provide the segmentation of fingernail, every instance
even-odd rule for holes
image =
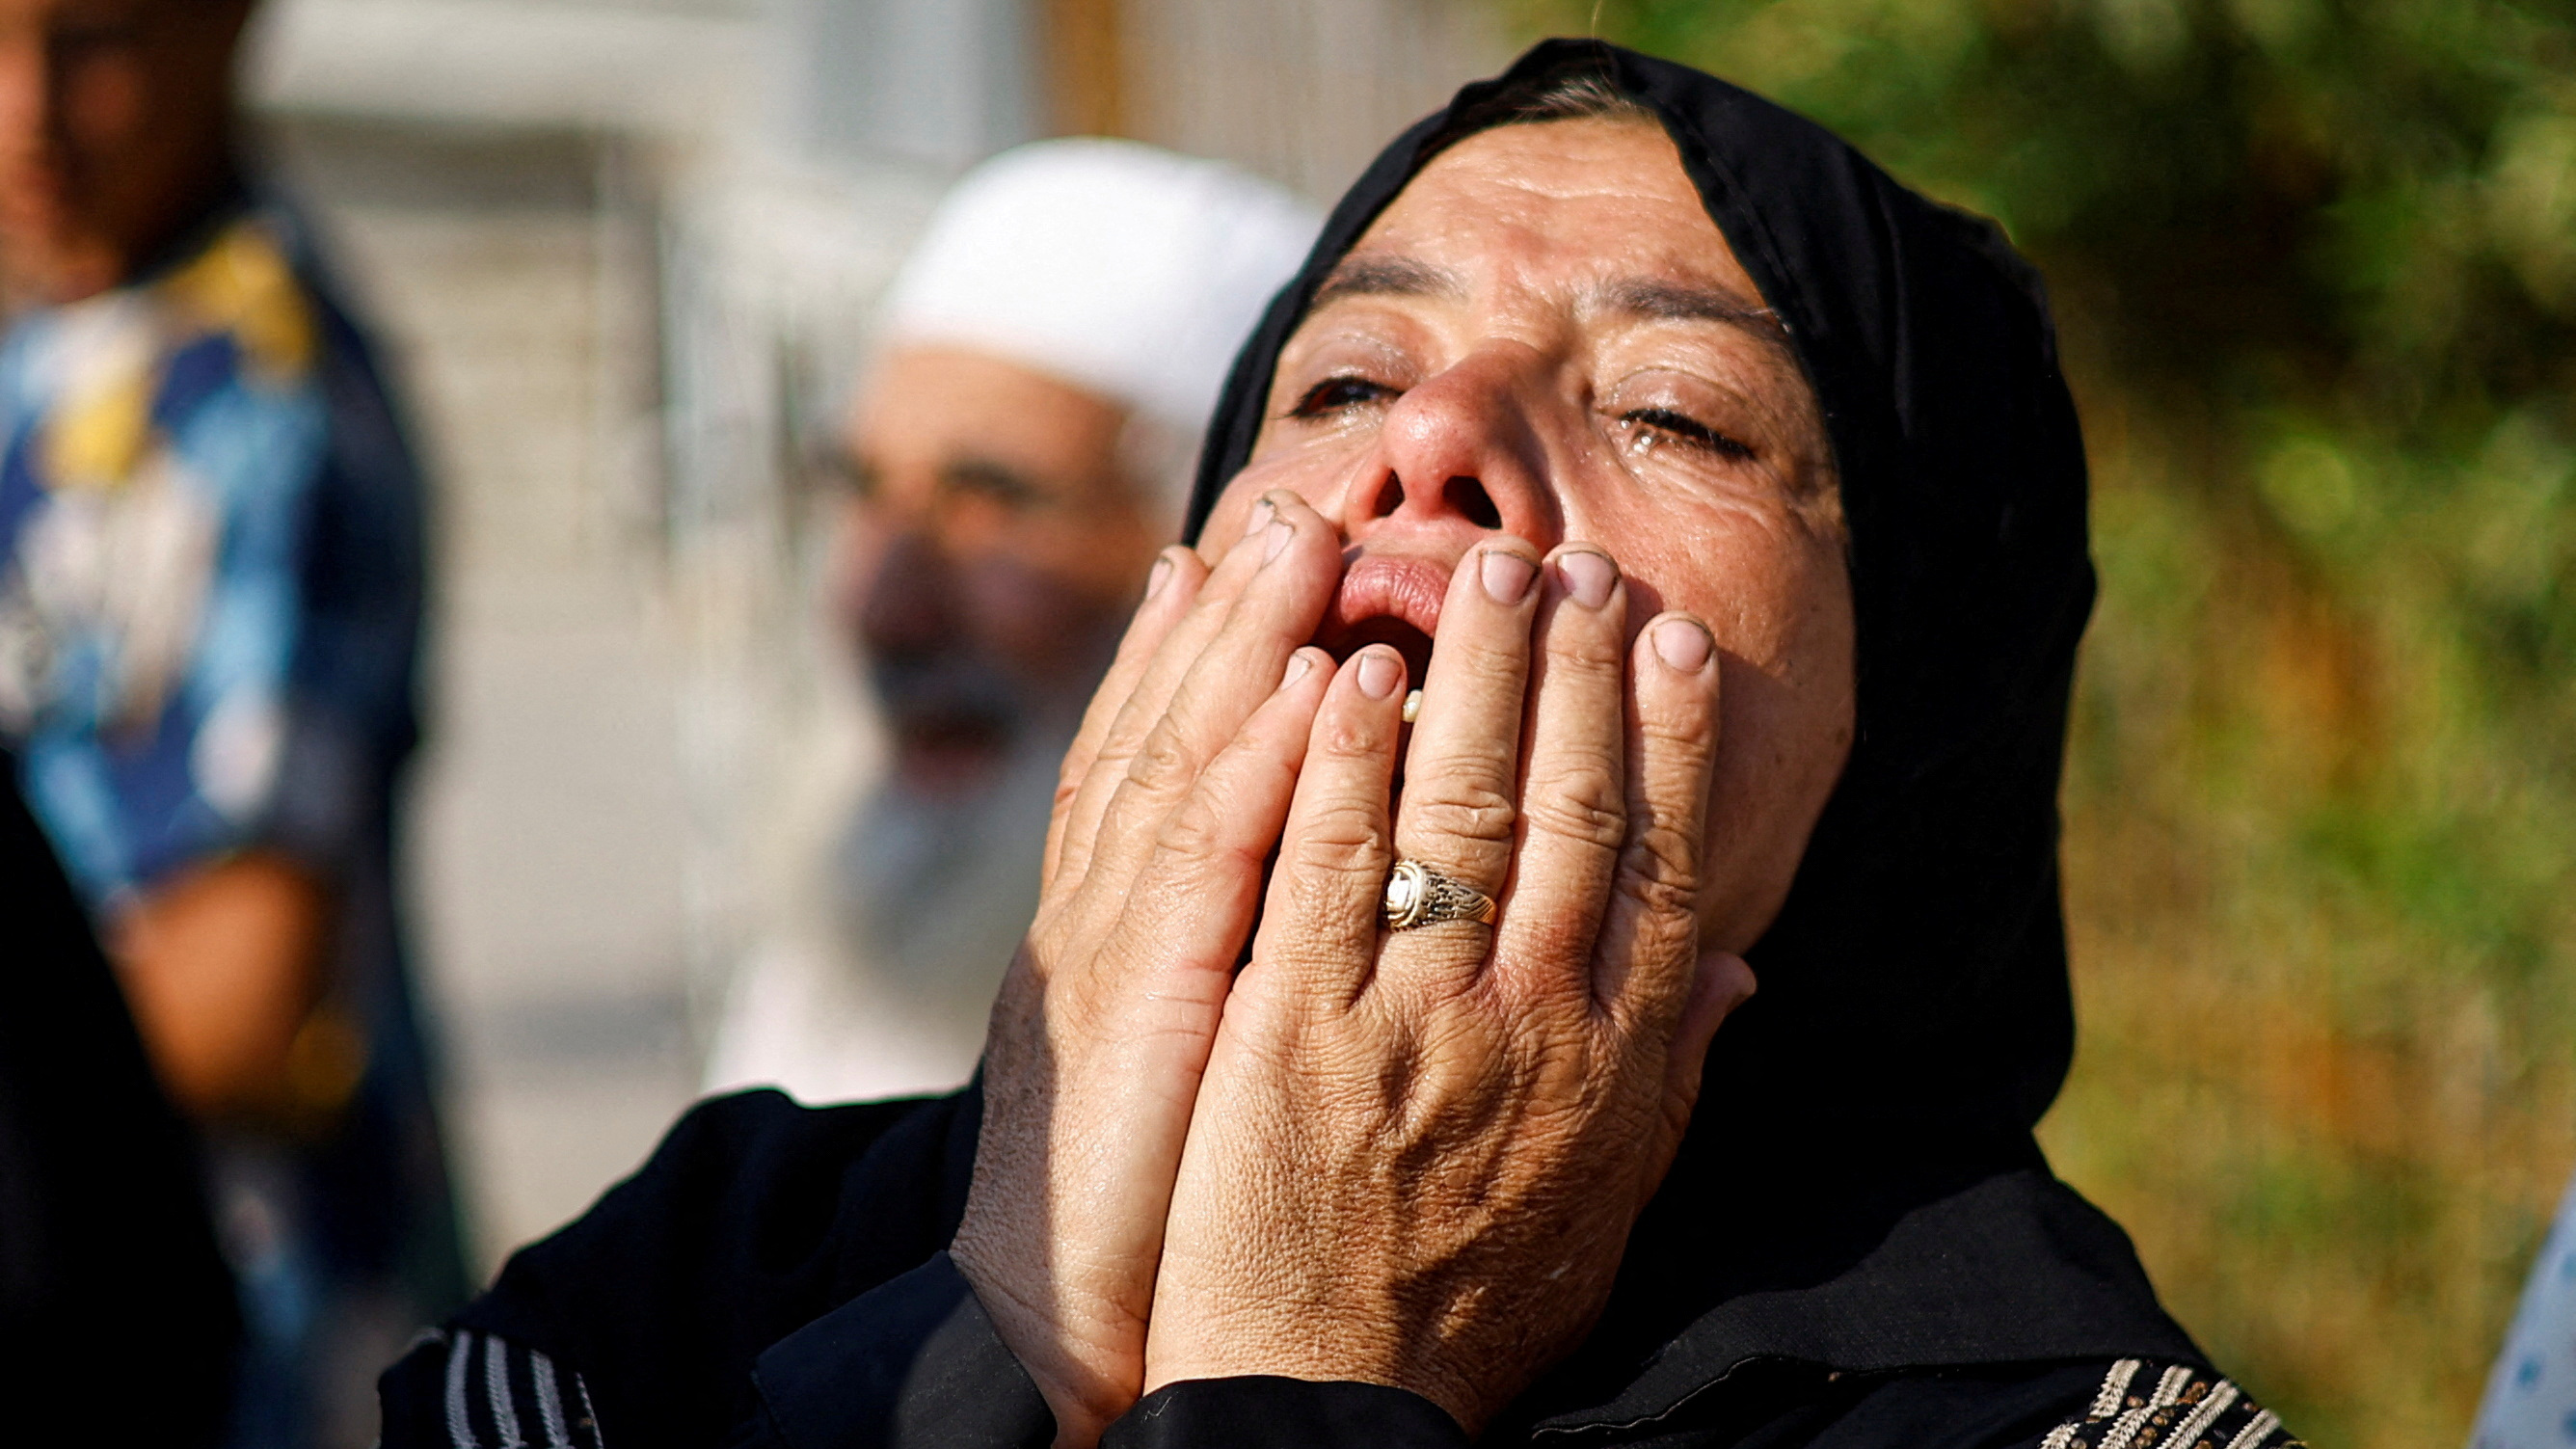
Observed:
[[[1707,663],[1713,650],[1713,642],[1704,628],[1695,621],[1683,618],[1662,620],[1655,628],[1653,642],[1656,653],[1669,668],[1684,674],[1696,673]]]
[[[1390,696],[1403,679],[1404,670],[1400,657],[1388,650],[1373,648],[1362,653],[1356,673],[1359,688],[1369,698],[1382,700]]]
[[[1311,672],[1314,662],[1312,656],[1302,649],[1292,655],[1287,664],[1281,684],[1282,689],[1297,682]]]
[[[1527,594],[1536,574],[1536,567],[1530,560],[1506,550],[1492,549],[1481,554],[1480,574],[1483,587],[1493,601],[1506,606],[1518,604]]]
[[[1598,609],[1606,603],[1617,580],[1617,568],[1607,556],[1593,552],[1571,552],[1559,556],[1556,565],[1569,595],[1584,608]]]
[[[1258,532],[1276,516],[1277,508],[1266,496],[1255,501],[1248,515],[1243,535],[1247,538]]]
[[[1288,521],[1281,519],[1272,523],[1263,545],[1265,562],[1276,558],[1294,537],[1295,529]]]
[[[1160,556],[1152,566],[1144,596],[1148,602],[1155,598],[1168,582],[1173,572],[1173,561],[1167,556]]]

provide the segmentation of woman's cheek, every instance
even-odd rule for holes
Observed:
[[[1259,459],[1248,465],[1231,480],[1215,505],[1195,545],[1211,569],[1242,536],[1251,508],[1265,494],[1282,485],[1274,477],[1276,470]]]
[[[1213,568],[1231,543],[1241,535],[1244,517],[1253,495],[1241,492],[1242,474],[1219,499],[1202,528],[1196,543],[1197,550],[1209,567]]]
[[[1227,486],[1202,533],[1201,551],[1219,553],[1240,535],[1249,510],[1261,496],[1281,488],[1294,493],[1326,517],[1338,521],[1336,485],[1351,459],[1324,456],[1326,449],[1286,449],[1253,459]]]

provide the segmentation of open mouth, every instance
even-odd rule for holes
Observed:
[[[1406,662],[1408,689],[1418,689],[1425,678],[1434,644],[1433,638],[1421,628],[1401,618],[1383,615],[1361,621],[1345,631],[1342,642],[1324,646],[1339,660],[1345,660],[1360,649],[1373,644],[1384,644],[1395,648]]]
[[[1396,649],[1406,662],[1408,688],[1419,688],[1425,679],[1452,570],[1432,560],[1382,555],[1362,557],[1350,566],[1314,640],[1341,662],[1368,644],[1386,644]]]

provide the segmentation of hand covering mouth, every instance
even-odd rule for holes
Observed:
[[[1369,644],[1384,643],[1396,648],[1405,659],[1410,687],[1419,688],[1425,680],[1442,609],[1455,565],[1424,557],[1400,555],[1362,555],[1347,567],[1342,583],[1313,640],[1340,661]]]

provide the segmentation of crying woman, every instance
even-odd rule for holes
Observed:
[[[758,1092],[704,1104],[586,1218],[515,1257],[489,1293],[385,1376],[386,1444],[655,1445],[1453,1445],[2269,1447],[2293,1442],[2165,1314],[2120,1229],[2051,1174],[2030,1134],[2067,1070],[2073,1033],[2057,882],[2055,810],[2070,673],[2092,597],[2083,449],[2037,278],[1989,225],[1923,201],[1817,127],[1706,75],[1591,42],[1549,42],[1396,140],[1354,188],[1237,359],[1214,421],[1185,544],[1167,550],[1064,765],[1036,912],[995,1005],[978,1082],[954,1097],[810,1111]]]

